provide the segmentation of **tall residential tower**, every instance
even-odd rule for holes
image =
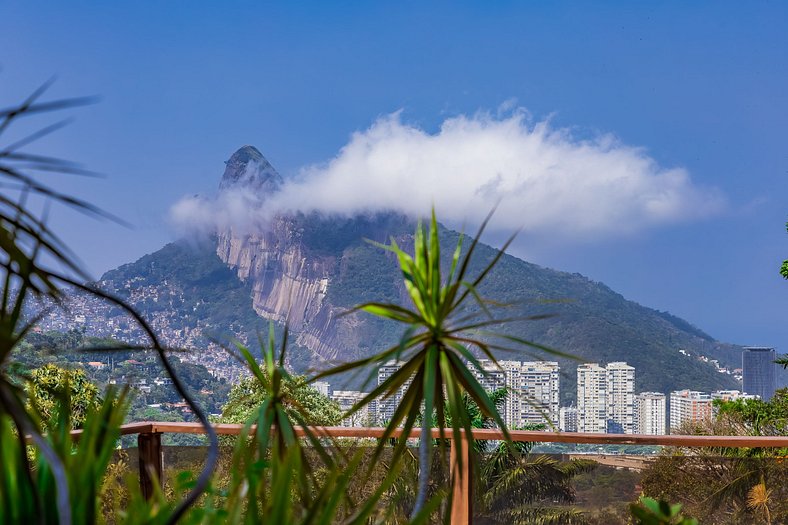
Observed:
[[[777,358],[775,349],[771,347],[744,347],[742,354],[743,384],[743,389],[745,393],[759,396],[762,400],[767,401],[772,398],[776,389],[776,377],[777,365],[775,361]]]
[[[578,431],[594,433],[622,433],[631,434],[634,430],[634,381],[635,369],[623,362],[613,362],[603,368],[596,363],[581,364],[577,369],[577,393]]]

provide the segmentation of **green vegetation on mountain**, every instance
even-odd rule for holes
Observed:
[[[140,416],[153,405],[160,405],[157,410],[167,415],[164,420],[180,421],[190,419],[180,412],[182,400],[168,381],[158,385],[153,380],[166,376],[155,354],[148,351],[114,350],[90,350],[90,348],[106,348],[120,345],[117,341],[89,337],[80,331],[73,330],[68,332],[31,332],[14,352],[13,373],[19,377],[32,377],[35,388],[29,392],[33,400],[41,403],[45,413],[50,415],[54,392],[67,381],[72,382],[72,409],[79,415],[88,391],[98,393],[96,385],[102,389],[112,383],[134,385],[129,421],[151,420]],[[204,365],[172,359],[170,363],[190,393],[211,413],[219,413],[227,398],[231,387],[226,380],[214,377]],[[78,426],[82,422],[78,417],[71,423]]]
[[[199,325],[206,328],[207,336],[218,337],[231,333],[254,334],[261,322],[252,306],[250,284],[240,281],[235,272],[224,264],[216,254],[214,241],[203,240],[193,243],[182,241],[171,243],[159,250],[104,274],[100,280],[102,286],[129,299],[133,290],[138,292],[146,287],[156,288],[156,296],[149,294],[144,299],[133,301],[142,314],[148,316],[157,312],[166,312],[178,328],[193,328]]]
[[[741,387],[730,374],[720,373],[715,366],[700,360],[700,356],[719,360],[721,366],[740,367],[740,347],[719,342],[690,323],[671,314],[650,309],[628,300],[604,285],[577,274],[548,269],[505,254],[479,290],[481,294],[512,305],[503,312],[514,317],[547,314],[554,316],[535,322],[512,322],[505,327],[506,332],[575,355],[577,360],[561,359],[563,403],[573,400],[576,380],[575,368],[580,361],[606,362],[625,361],[636,367],[636,391],[668,391],[686,388],[709,390]],[[211,242],[192,244],[180,241],[104,275],[101,283],[126,294],[149,287],[157,289],[157,301],[149,297],[135,304],[146,314],[160,312],[167,315],[170,329],[202,327],[207,334],[220,339],[244,334],[249,341],[264,322],[252,309],[252,284],[240,280],[216,255]],[[360,303],[373,301],[396,302],[404,295],[395,258],[363,239],[372,236],[375,241],[387,241],[387,233],[396,237],[403,246],[412,245],[412,223],[399,217],[383,214],[378,223],[366,216],[358,219],[305,217],[294,219],[293,242],[300,242],[307,258],[317,257],[331,261],[325,300],[338,313]],[[396,341],[399,335],[395,322],[360,313],[350,332],[336,331],[330,323],[317,337],[343,348],[352,348],[352,354],[338,356],[339,360],[368,356]],[[300,374],[321,364],[299,338],[297,329],[291,339],[290,363]],[[471,262],[470,273],[479,271],[495,256],[496,250],[481,243]],[[555,359],[536,352],[500,353],[500,359],[530,360],[544,358]],[[459,234],[442,227],[441,243],[455,244]],[[360,378],[339,377],[338,381],[349,381],[351,386],[359,386]]]

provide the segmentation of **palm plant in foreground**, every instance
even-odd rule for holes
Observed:
[[[363,501],[353,502],[349,498],[350,487],[365,456],[363,449],[348,457],[340,453],[341,448],[327,436],[308,425],[309,412],[293,397],[293,379],[285,367],[287,332],[286,328],[277,359],[275,349],[274,330],[271,324],[267,343],[261,350],[261,362],[243,345],[236,345],[237,351],[263,395],[258,405],[244,425],[233,456],[233,474],[225,506],[227,514],[224,518],[228,523],[294,523],[303,524],[340,522],[350,525],[366,524],[379,515],[378,503],[385,492],[390,489],[399,476],[399,466],[395,466]],[[424,522],[435,506],[427,508],[413,523]],[[316,456],[319,468],[314,468],[310,456]],[[326,441],[332,444],[330,448],[325,446]]]
[[[19,460],[25,473],[18,479],[32,499],[28,503],[38,516],[45,516],[44,507],[53,500],[59,524],[69,525],[76,519],[71,507],[72,496],[65,464],[50,440],[44,435],[40,417],[27,408],[27,396],[11,366],[14,352],[43,314],[30,315],[29,311],[36,301],[62,306],[66,286],[113,303],[130,315],[148,337],[149,343],[144,348],[156,351],[177,392],[181,395],[205,428],[211,444],[205,466],[192,490],[171,515],[168,523],[175,523],[194,502],[207,485],[216,461],[218,448],[216,436],[204,413],[186,392],[165,355],[165,349],[147,322],[122,300],[85,283],[88,279],[75,256],[47,224],[47,211],[51,203],[60,204],[95,217],[117,219],[94,206],[43,184],[35,173],[92,175],[74,163],[25,151],[24,147],[68,123],[64,121],[40,129],[27,136],[0,147],[0,291],[0,418],[13,427],[13,434],[22,443],[27,435],[51,471],[51,481],[56,490],[45,493],[35,482],[33,468],[22,445]],[[20,104],[0,111],[0,136],[7,132],[13,123],[24,117],[92,102],[89,98],[68,99],[43,102],[38,100],[51,84],[46,83]],[[33,213],[34,204],[42,204],[44,212]],[[0,491],[13,491],[10,485],[0,485]],[[7,494],[2,492],[0,498],[6,498]]]
[[[54,453],[63,469],[68,488],[70,523],[92,524],[101,521],[99,496],[104,476],[111,461],[120,435],[120,428],[129,405],[128,392],[109,389],[99,407],[88,409],[78,441],[74,441],[70,432],[72,428],[70,384],[66,383],[52,393],[58,406],[55,421],[50,421],[50,432],[44,437],[49,449]],[[9,416],[0,413],[0,519],[0,523],[31,523],[52,524],[64,522],[60,506],[48,504],[39,505],[36,501],[51,502],[60,497],[61,489],[56,479],[59,474],[50,457],[42,453],[43,447],[29,448],[18,436]]]
[[[406,328],[398,344],[368,358],[344,364],[317,375],[315,379],[329,375],[369,366],[378,366],[392,359],[404,361],[400,368],[350,410],[351,414],[378,397],[389,398],[404,388],[401,401],[389,422],[377,450],[378,454],[398,427],[402,427],[402,436],[395,448],[395,457],[402,454],[411,430],[421,421],[419,448],[419,476],[413,513],[419,513],[427,500],[432,452],[431,426],[435,420],[441,439],[446,437],[446,429],[450,428],[455,442],[459,442],[463,432],[472,441],[473,416],[469,411],[464,395],[476,405],[483,416],[490,419],[509,437],[506,426],[494,402],[480,384],[471,369],[482,370],[474,351],[497,363],[494,350],[513,351],[512,345],[533,347],[551,353],[558,353],[547,347],[513,336],[489,330],[508,322],[543,318],[547,316],[499,318],[493,316],[490,307],[496,304],[481,297],[478,287],[498,262],[515,236],[510,238],[478,275],[471,279],[468,275],[474,251],[490,217],[486,219],[464,254],[462,235],[455,248],[444,280],[438,222],[433,210],[428,233],[420,222],[414,236],[414,252],[412,256],[399,247],[394,239],[387,245],[373,243],[391,252],[397,257],[411,305],[407,307],[395,304],[371,302],[357,306],[353,311],[363,311],[404,324]],[[462,458],[457,456],[458,465],[462,466]],[[445,438],[438,441],[444,447]]]

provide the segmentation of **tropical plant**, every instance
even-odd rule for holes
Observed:
[[[715,407],[724,423],[730,426],[733,431],[740,429],[749,434],[758,435],[784,435],[788,429],[788,387],[777,390],[772,398],[768,400],[754,399],[739,399],[728,401],[715,401]]]
[[[489,459],[484,462],[484,477],[485,489],[482,495],[482,505],[486,515],[501,523],[521,524],[542,523],[582,523],[582,511],[569,505],[576,501],[571,481],[578,475],[593,470],[596,466],[595,462],[588,460],[578,460],[562,461],[546,455],[534,455],[515,449],[508,443],[501,443]]]
[[[389,421],[378,449],[382,449],[398,427],[402,427],[402,435],[407,437],[419,419],[422,423],[419,445],[419,474],[417,494],[413,512],[417,515],[427,500],[432,452],[431,423],[436,420],[440,436],[445,438],[447,428],[451,428],[452,436],[458,443],[463,433],[472,441],[472,418],[462,397],[465,393],[476,404],[483,415],[492,419],[508,439],[508,430],[495,405],[470,369],[484,370],[473,352],[479,352],[497,364],[493,350],[513,351],[509,345],[528,346],[552,353],[558,353],[544,346],[489,329],[512,321],[547,317],[507,318],[493,316],[491,309],[499,304],[481,297],[478,287],[498,262],[515,236],[510,238],[484,269],[473,279],[467,275],[471,259],[489,218],[484,221],[468,249],[464,253],[462,236],[455,247],[445,280],[439,237],[439,226],[433,209],[428,233],[420,222],[414,236],[414,254],[410,255],[392,238],[388,245],[373,243],[397,256],[407,293],[411,303],[409,307],[388,303],[369,302],[355,307],[352,311],[362,311],[402,323],[405,329],[399,343],[370,357],[338,366],[316,376],[318,378],[359,368],[375,368],[393,359],[402,361],[401,367],[350,410],[351,414],[377,398],[391,398],[403,391],[400,403]],[[408,440],[401,438],[395,449],[395,457],[403,452]]]
[[[637,525],[697,525],[698,521],[693,518],[684,517],[681,513],[682,504],[671,504],[662,500],[658,501],[652,498],[646,497],[641,497],[637,503],[629,507]]]
[[[370,517],[380,512],[377,503],[399,477],[399,465],[394,465],[383,480],[363,501],[353,502],[349,496],[349,490],[362,461],[366,459],[365,451],[360,450],[348,457],[340,452],[341,448],[335,443],[329,448],[324,444],[333,440],[311,428],[309,419],[325,415],[315,415],[315,407],[302,405],[301,400],[314,403],[313,389],[304,385],[301,380],[290,375],[285,366],[287,334],[285,330],[277,359],[275,347],[274,328],[271,324],[267,344],[262,348],[260,363],[244,345],[236,344],[237,352],[252,374],[253,390],[261,395],[257,399],[257,405],[247,417],[233,456],[232,478],[225,507],[228,511],[227,521],[233,523],[331,523],[338,515],[344,524],[366,524]],[[425,521],[436,507],[434,503],[417,516],[413,523]]]
[[[283,398],[286,403],[293,403],[284,408],[291,416],[302,415],[305,422],[310,425],[325,426],[335,426],[341,422],[342,414],[338,404],[309,385],[305,377],[296,375],[290,375],[282,382]],[[231,388],[227,403],[223,406],[219,422],[240,424],[246,422],[260,405],[268,390],[256,376],[248,376],[243,378]]]
[[[703,447],[688,451],[681,449],[667,449],[641,473],[641,487],[645,495],[663,500],[682,503],[687,512],[717,523],[757,523],[765,519],[764,505],[768,506],[769,517],[774,523],[788,520],[788,475],[784,466],[785,449],[765,448],[737,448]],[[718,404],[719,414],[715,419],[693,428],[691,433],[707,435],[758,435],[779,432],[780,420],[769,420],[781,411],[767,402],[752,403],[739,401]]]
[[[770,508],[773,490],[768,488],[767,487],[763,477],[760,482],[752,487],[749,492],[747,498],[747,506],[750,510],[763,515],[765,522],[769,525],[772,523]]]
[[[70,287],[109,301],[123,309],[137,322],[149,339],[149,345],[144,346],[156,351],[175,388],[190,406],[198,419],[205,427],[211,444],[205,466],[192,490],[169,518],[173,524],[199,496],[207,485],[217,457],[217,439],[204,413],[192,400],[174,373],[159,339],[143,318],[123,301],[86,283],[88,279],[73,254],[47,224],[47,211],[52,203],[64,205],[95,217],[117,219],[94,206],[43,184],[34,173],[91,174],[74,163],[47,156],[25,152],[25,146],[62,127],[66,121],[45,127],[0,148],[0,278],[2,285],[0,292],[0,418],[13,428],[21,453],[18,466],[27,473],[19,478],[30,501],[14,498],[17,489],[8,484],[0,485],[1,497],[14,504],[27,503],[41,517],[45,493],[58,520],[63,525],[72,523],[72,500],[76,497],[69,486],[69,477],[63,456],[49,438],[44,436],[42,425],[34,410],[27,410],[27,396],[10,364],[16,350],[44,312],[30,316],[26,310],[30,306],[62,305],[64,287]],[[89,98],[67,99],[45,102],[38,101],[51,83],[46,83],[20,104],[0,111],[0,137],[20,118],[92,102]],[[43,471],[51,473],[45,485],[36,483],[33,464],[28,460],[23,442],[28,436],[41,460],[47,464]],[[33,213],[33,203],[43,204],[44,213]],[[58,432],[71,428],[58,423]],[[113,441],[101,445],[114,446]],[[107,418],[116,416],[106,412]]]
[[[32,458],[24,440],[19,440],[12,417],[0,413],[0,523],[39,523],[44,524],[67,523],[91,524],[100,521],[100,493],[107,468],[113,456],[129,401],[127,391],[109,390],[100,406],[88,408],[84,416],[83,427],[75,443],[72,437],[71,398],[70,389],[63,389],[56,394],[54,402],[58,407],[52,412],[56,420],[52,422],[45,437],[48,447],[32,447]],[[68,503],[65,507],[50,504],[62,496],[62,486],[68,487]],[[54,463],[50,454],[55,454],[62,470],[51,467]],[[63,516],[63,508],[68,510]]]
[[[47,364],[32,371],[26,384],[25,391],[28,401],[28,410],[34,411],[38,416],[44,428],[49,431],[54,430],[61,420],[59,412],[64,406],[59,400],[65,395],[69,396],[70,402],[66,407],[71,428],[81,428],[89,411],[98,408],[101,404],[101,398],[98,387],[87,379],[85,373],[81,370],[69,370],[51,364]]]

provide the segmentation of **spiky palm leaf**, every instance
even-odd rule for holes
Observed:
[[[23,147],[64,126],[65,121],[43,128],[13,143],[0,147],[0,279],[2,283],[0,294],[0,416],[8,415],[19,436],[28,436],[49,463],[57,490],[54,499],[60,523],[66,525],[72,522],[68,476],[62,461],[48,440],[43,436],[40,422],[36,416],[25,409],[26,399],[16,380],[7,373],[10,356],[40,317],[25,318],[25,309],[32,300],[44,297],[59,305],[62,299],[62,287],[70,286],[111,302],[131,315],[151,341],[147,347],[156,351],[177,392],[181,395],[203,425],[209,437],[210,445],[204,468],[192,490],[169,517],[169,523],[175,523],[196,500],[207,485],[218,455],[218,442],[205,414],[186,391],[166,357],[164,348],[147,322],[124,301],[84,283],[88,279],[77,259],[67,246],[48,226],[46,218],[50,203],[62,204],[85,214],[121,221],[93,205],[41,183],[36,173],[93,175],[74,163],[51,157],[25,152]],[[39,113],[68,108],[92,102],[92,98],[65,99],[48,102],[37,101],[52,83],[47,82],[19,105],[0,111],[0,137],[18,119]],[[45,503],[35,490],[30,473],[20,480],[32,491],[32,504],[42,516]],[[44,201],[44,211],[40,214],[32,213],[31,196]],[[20,459],[30,469],[26,456]]]
[[[554,354],[560,353],[536,343],[490,330],[507,322],[526,319],[539,319],[547,316],[519,318],[495,318],[489,308],[496,303],[482,298],[477,289],[503,255],[514,235],[474,279],[469,279],[468,274],[475,249],[490,217],[483,222],[478,233],[464,254],[462,235],[454,249],[447,276],[443,276],[438,223],[433,209],[428,233],[420,222],[415,230],[413,256],[401,249],[393,238],[388,245],[373,243],[394,254],[397,258],[411,305],[407,307],[395,304],[371,302],[357,306],[353,311],[363,311],[404,324],[406,328],[398,344],[368,358],[338,366],[319,375],[314,379],[355,369],[379,366],[392,359],[404,360],[402,366],[386,380],[375,388],[349,412],[354,412],[378,398],[389,398],[404,390],[401,401],[387,425],[378,449],[378,454],[396,428],[403,427],[406,436],[421,419],[421,433],[419,459],[420,468],[417,496],[413,512],[418,512],[426,499],[431,460],[430,422],[436,421],[442,438],[447,427],[451,429],[453,439],[460,441],[463,429],[468,437],[472,435],[473,417],[463,396],[474,403],[482,416],[494,422],[508,439],[508,430],[495,404],[471,371],[471,367],[482,370],[474,351],[479,352],[497,364],[494,350],[512,350],[510,345],[529,346]],[[402,454],[407,439],[400,439],[395,448],[395,458]]]

